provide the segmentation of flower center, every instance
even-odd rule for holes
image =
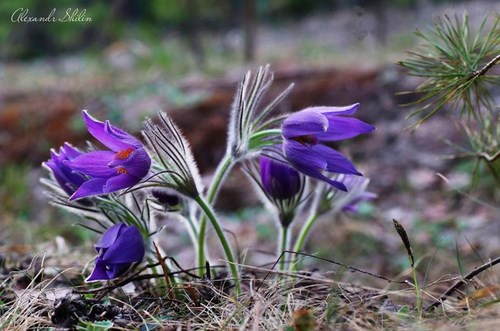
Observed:
[[[126,149],[118,152],[116,153],[115,158],[121,160],[125,159],[135,150],[131,147],[130,147]]]
[[[118,174],[126,174],[129,172],[123,167],[117,167],[116,170]]]
[[[318,140],[316,136],[312,135],[302,135],[304,136],[299,136],[292,138],[294,140],[302,144],[303,145],[307,144],[314,145],[318,143]]]

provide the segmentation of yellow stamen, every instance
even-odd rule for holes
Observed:
[[[129,172],[123,167],[119,167],[117,168],[116,169],[117,173],[120,174],[126,174]]]
[[[134,150],[132,147],[130,147],[126,149],[118,152],[116,153],[115,158],[118,159],[122,160],[127,158]]]

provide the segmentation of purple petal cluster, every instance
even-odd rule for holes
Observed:
[[[370,192],[363,191],[361,194],[356,197],[345,206],[341,210],[345,212],[358,213],[359,211],[359,207],[362,202],[369,201],[376,198],[377,194]]]
[[[113,226],[106,231],[95,246],[95,248],[99,255],[95,260],[95,268],[92,273],[87,279],[87,281],[108,280],[113,279],[118,277],[128,270],[133,263],[141,261],[145,254],[145,247],[143,237],[135,226],[128,226],[121,223]]]
[[[373,131],[374,127],[351,116],[358,110],[359,103],[344,107],[310,107],[291,115],[282,122],[283,150],[287,161],[297,170],[308,176],[325,181],[340,190],[347,191],[346,186],[341,182],[333,180],[324,175],[323,172],[357,175],[361,175],[352,163],[344,155],[322,143],[342,140],[352,138]]]
[[[151,193],[158,203],[164,207],[166,211],[175,211],[181,209],[182,207],[183,202],[180,196],[167,190],[163,189],[153,189]]]
[[[260,173],[262,185],[267,194],[274,199],[284,200],[293,198],[301,189],[301,183],[300,174],[293,168],[287,164],[262,155],[260,158]]]
[[[59,150],[59,154],[55,150],[51,150],[51,158],[44,163],[47,167],[51,169],[54,178],[61,188],[70,196],[76,191],[76,189],[86,181],[86,177],[80,173],[73,170],[65,164],[67,161],[71,161],[83,154],[83,153],[66,142]]]
[[[62,163],[74,172],[80,173],[86,176],[87,180],[79,186],[77,190],[71,195],[70,200],[78,199],[89,196],[111,193],[127,188],[131,187],[139,182],[149,171],[151,164],[151,160],[145,149],[139,140],[125,132],[115,127],[110,125],[109,121],[103,122],[98,121],[92,117],[84,110],[83,114],[89,133],[106,146],[110,150],[96,151],[82,154],[74,158],[65,160]]]

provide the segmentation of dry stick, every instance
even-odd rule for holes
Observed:
[[[350,266],[330,259],[323,258],[310,254],[299,252],[295,252],[290,250],[286,250],[285,252],[290,253],[301,255],[314,258],[320,260],[334,264],[348,269],[352,271],[361,273],[372,277],[381,279],[387,281],[388,283],[407,284],[407,281],[396,281],[377,274],[373,273]]]
[[[481,69],[474,71],[471,75],[472,78],[475,78],[479,76],[483,75],[490,69],[500,61],[500,54],[498,54],[490,61],[483,67]]]
[[[339,262],[333,260],[320,257],[305,253],[300,252],[296,252],[292,250],[283,250],[281,255],[278,258],[273,264],[262,280],[261,284],[259,286],[256,290],[257,293],[264,282],[279,262],[283,257],[285,253],[295,254],[313,258],[327,262],[346,268],[352,271],[357,272],[387,281],[388,283],[405,284],[409,283],[406,281],[397,281],[387,278],[383,276],[359,269],[355,267],[349,266]]]
[[[474,269],[462,279],[458,281],[452,286],[443,294],[441,295],[439,299],[426,308],[426,311],[430,311],[434,308],[442,304],[452,293],[463,285],[464,285],[473,278],[482,272],[492,267],[500,262],[500,256]]]
[[[173,286],[171,281],[170,278],[170,274],[167,266],[164,259],[163,259],[159,250],[155,242],[153,240],[153,244],[158,260],[160,264],[164,274],[164,278],[166,282],[167,287],[167,291],[169,299],[173,300],[176,299],[175,291],[173,290]]]

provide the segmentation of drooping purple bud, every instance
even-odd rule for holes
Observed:
[[[359,212],[359,208],[361,203],[375,199],[377,196],[377,194],[370,192],[363,191],[345,206],[341,210],[345,212],[357,213]]]
[[[145,247],[144,240],[138,229],[134,226],[129,226],[122,223],[113,226],[106,231],[95,246],[95,248],[99,255],[95,260],[96,267],[86,281],[110,280],[118,277],[128,270],[133,263],[140,262],[143,258],[145,254]]]
[[[181,209],[182,201],[181,197],[177,194],[166,191],[168,190],[157,189],[153,189],[152,192],[153,197],[155,197],[158,203],[164,207],[167,211],[176,211]]]
[[[301,190],[301,182],[299,173],[293,168],[286,164],[263,155],[260,158],[260,173],[262,185],[266,192],[274,199],[284,200],[293,198]]]

